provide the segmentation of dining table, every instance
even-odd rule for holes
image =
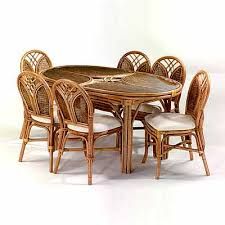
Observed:
[[[93,101],[109,104],[113,107],[120,106],[122,109],[121,117],[122,125],[122,159],[121,166],[122,173],[131,173],[133,169],[132,163],[133,141],[133,124],[139,108],[141,104],[159,100],[172,98],[180,94],[183,86],[178,82],[166,77],[159,76],[149,73],[130,71],[126,71],[122,69],[109,67],[84,65],[67,65],[65,66],[54,67],[42,72],[43,75],[50,85],[59,79],[68,79],[76,82],[82,85],[88,93]],[[132,114],[132,105],[138,106],[136,108],[136,112]]]

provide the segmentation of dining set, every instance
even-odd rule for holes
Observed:
[[[157,162],[155,178],[159,179],[160,175],[161,161],[168,158],[169,151],[176,149],[188,151],[190,160],[193,160],[193,152],[197,152],[202,159],[206,174],[210,175],[205,154],[205,143],[203,131],[204,113],[204,108],[208,98],[210,89],[210,82],[207,72],[203,70],[198,71],[192,79],[186,101],[186,108],[184,113],[180,112],[180,100],[186,77],[185,67],[181,60],[173,56],[164,56],[155,61],[152,66],[147,55],[139,51],[130,51],[123,55],[115,68],[111,67],[83,65],[64,65],[54,67],[47,54],[39,50],[30,50],[22,56],[20,64],[20,73],[17,79],[17,83],[24,107],[24,119],[20,137],[23,141],[18,161],[22,162],[24,153],[27,143],[34,141],[47,141],[49,156],[49,171],[57,174],[63,153],[69,151],[82,151],[87,162],[88,185],[92,184],[93,163],[96,151],[117,151],[121,158],[121,172],[129,174],[133,171],[132,161],[133,145],[133,131],[137,129],[144,129],[145,139],[145,146],[142,163],[145,163],[148,158],[148,150],[152,145],[153,155]],[[96,140],[114,134],[115,138],[115,146],[97,148],[95,144]],[[47,138],[30,138],[30,132],[33,126],[47,129]],[[66,145],[68,140],[82,143],[82,147],[71,148]],[[140,121],[142,126],[137,127],[133,125],[135,120]],[[176,137],[177,143],[171,142],[171,137]],[[58,154],[54,162],[54,154],[57,150]]]

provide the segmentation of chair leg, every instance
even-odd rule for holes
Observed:
[[[88,171],[88,185],[92,185],[92,178],[93,168],[94,152],[94,143],[93,138],[92,136],[88,138],[87,145],[87,163],[88,169],[87,167]]]
[[[49,172],[52,173],[53,171],[53,160],[54,144],[54,126],[51,126],[49,129],[48,139],[48,143],[49,159]]]
[[[30,122],[26,122],[26,126],[24,130],[23,137],[23,141],[19,157],[19,162],[22,162],[25,149],[27,142],[28,144],[29,138],[31,127],[31,122],[29,121]]]
[[[167,151],[167,153],[162,155],[161,159],[163,160],[168,159],[169,154]],[[169,142],[169,137],[168,135],[165,139],[165,142],[168,146]],[[164,149],[165,148],[161,148],[161,155],[163,153]]]
[[[64,150],[60,149],[58,151],[58,156],[56,160],[54,169],[54,173],[57,174],[59,165],[60,163],[61,157],[63,153],[63,151]]]
[[[159,179],[160,175],[161,167],[161,150],[162,152],[161,148],[162,150],[161,137],[160,135],[157,136],[156,145],[156,150],[157,160],[156,175],[155,179]]]
[[[144,155],[142,161],[142,163],[145,163],[147,159],[148,155],[149,140],[150,138],[148,133],[145,129],[145,150]]]
[[[62,137],[61,135],[62,140],[59,141],[58,151],[58,155],[56,160],[54,169],[54,173],[57,174],[58,170],[62,155],[63,155],[65,145],[67,138],[67,134],[65,137],[62,133]]]
[[[192,144],[191,135],[187,136],[186,135],[185,139],[188,139],[189,143],[188,141],[188,148],[190,148],[189,152],[190,160],[193,160],[195,158],[193,157]]]
[[[21,132],[20,133],[20,137],[18,138],[23,139],[27,125],[27,122],[25,118],[24,119]]]
[[[120,132],[119,131],[116,135],[116,146],[119,150],[120,154],[122,154],[122,146],[121,148],[122,142],[122,133]]]
[[[210,176],[210,172],[208,166],[206,158],[204,151],[204,147],[202,143],[203,140],[200,138],[203,137],[203,133],[201,136],[200,131],[196,131],[196,140],[199,152],[200,152],[199,154],[202,158],[205,170],[207,176]]]
[[[88,163],[88,185],[92,185],[92,174],[93,170],[92,172],[93,168],[93,158],[89,158],[87,159]]]
[[[87,144],[86,146],[86,141],[84,140],[82,141],[83,145],[84,153],[85,159],[87,156],[87,152],[86,148]]]

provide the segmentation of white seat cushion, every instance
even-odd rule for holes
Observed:
[[[138,110],[138,111],[151,114],[153,113],[157,113],[161,112],[161,108],[160,107],[156,105],[153,105],[145,103],[143,104],[141,104],[141,105]],[[137,106],[138,105],[133,105],[132,108],[132,110],[136,110]]]
[[[194,129],[195,127],[195,122],[193,118],[189,115],[177,113],[160,113],[156,114],[151,114],[146,116],[145,119],[146,122],[155,129],[159,131],[168,131],[181,130],[185,130]]]
[[[112,116],[108,115],[101,114],[97,113],[94,114],[93,123],[93,130],[95,133],[107,131],[112,129],[120,127],[121,125],[120,121],[116,118]],[[77,125],[72,124],[68,124],[68,128],[72,130],[81,132],[88,133],[88,128]]]
[[[50,118],[46,118],[34,115],[31,115],[32,119],[33,119],[39,122],[46,123],[51,123],[51,119]],[[56,104],[53,104],[53,108],[54,112],[53,110],[54,121],[55,123],[59,123],[59,121],[57,113],[57,108]]]

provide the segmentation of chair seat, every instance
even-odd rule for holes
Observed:
[[[156,113],[160,113],[161,111],[161,110],[160,106],[148,104],[146,103],[142,104],[141,105],[139,108],[137,115],[136,114],[135,120],[138,120],[143,122],[146,115]],[[137,106],[137,105],[133,105],[132,108],[132,115],[133,117],[136,110]]]
[[[150,114],[157,113],[161,112],[161,110],[160,106],[148,104],[147,103],[143,103],[143,105],[142,103],[138,110],[140,112],[148,113]],[[132,110],[136,110],[137,106],[138,105],[133,105],[132,108]]]
[[[108,115],[100,114],[101,113],[96,113],[94,114],[93,123],[93,129],[94,133],[102,132],[110,130],[121,127],[121,125],[120,121],[116,118],[112,116]],[[86,127],[81,126],[72,124],[68,124],[68,128],[75,131],[86,133],[88,133],[88,128]]]
[[[159,131],[174,131],[178,130],[179,131],[190,130],[195,128],[195,122],[193,118],[189,115],[177,113],[159,113],[155,114],[151,114],[146,116],[144,121],[155,129]]]
[[[51,119],[46,117],[37,116],[35,115],[31,115],[32,119],[33,119],[39,122],[44,123],[49,123],[47,124],[51,123]],[[53,111],[54,121],[55,123],[59,123],[58,115],[57,114],[57,107],[54,103],[53,107]]]

